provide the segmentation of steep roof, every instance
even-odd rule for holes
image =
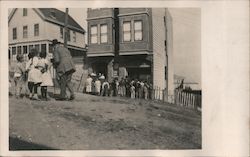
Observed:
[[[59,24],[64,24],[65,18],[65,12],[59,10],[54,8],[38,8],[43,15],[44,15],[45,19],[46,20],[51,22],[55,22]],[[80,30],[84,33],[85,33],[85,30],[72,18],[69,14],[68,16],[68,25],[71,26],[72,26]]]

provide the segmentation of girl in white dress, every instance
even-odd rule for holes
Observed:
[[[43,100],[48,100],[47,95],[47,87],[49,86],[53,86],[53,82],[52,77],[49,70],[51,68],[52,64],[47,57],[47,56],[46,52],[41,52],[40,55],[40,59],[38,64],[41,69],[42,77],[41,75],[42,81],[42,82],[40,86],[41,86],[41,95]]]
[[[37,89],[39,85],[40,85],[42,81],[41,76],[42,74],[39,68],[39,64],[38,66],[39,61],[38,54],[39,54],[37,50],[36,49],[32,49],[29,56],[30,56],[30,58],[26,65],[26,69],[28,72],[28,85],[30,92],[29,98],[31,99],[40,100],[38,97],[37,93]]]

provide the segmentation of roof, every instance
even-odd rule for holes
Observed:
[[[54,8],[33,8],[38,15],[44,20],[48,22],[62,26],[64,26],[65,18],[65,12],[59,10]],[[85,33],[85,31],[69,14],[68,17],[68,26],[69,28],[78,32]],[[11,20],[17,9],[16,7],[15,9],[13,9],[9,16],[9,21]]]
[[[59,10],[54,8],[38,8],[43,15],[44,15],[45,19],[46,20],[51,22],[55,21],[53,22],[58,22],[60,24],[64,24],[65,20],[65,12]],[[85,30],[72,18],[69,14],[68,17],[68,25],[71,26],[72,26],[80,30],[85,33]],[[53,17],[52,15],[53,13]]]

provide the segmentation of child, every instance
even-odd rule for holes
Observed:
[[[36,49],[32,49],[29,55],[29,61],[27,63],[26,68],[28,72],[28,85],[30,92],[29,98],[32,99],[37,100],[41,100],[38,97],[37,93],[37,89],[40,84],[41,84],[42,80],[41,75],[41,70],[40,72],[38,64],[39,60],[38,55],[39,54],[37,50]]]
[[[24,79],[25,75],[25,64],[23,59],[23,55],[22,54],[18,54],[17,57],[17,63],[15,67],[14,75],[15,89],[15,94],[16,98],[22,97],[24,95],[21,95],[22,88],[24,87],[25,79],[24,81],[25,77]]]
[[[47,56],[46,52],[41,52],[40,55],[40,59],[38,65],[41,70],[42,74],[42,82],[40,86],[41,86],[41,95],[43,100],[48,100],[47,95],[47,86],[53,86],[53,81],[50,73],[49,70],[52,64],[50,62],[47,58],[46,56]]]
[[[96,95],[100,95],[101,87],[101,81],[98,79],[96,79],[95,84],[95,93]]]
[[[132,83],[130,88],[131,98],[134,99],[135,99],[135,87],[133,83]]]

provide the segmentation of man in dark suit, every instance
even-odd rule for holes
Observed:
[[[70,96],[69,100],[73,100],[75,98],[73,88],[71,81],[72,76],[75,71],[75,66],[73,62],[72,57],[69,50],[60,44],[57,39],[55,39],[52,41],[53,51],[53,64],[56,70],[57,76],[59,77],[60,89],[60,97],[56,99],[59,100],[67,100],[66,89],[67,87],[70,92]]]

